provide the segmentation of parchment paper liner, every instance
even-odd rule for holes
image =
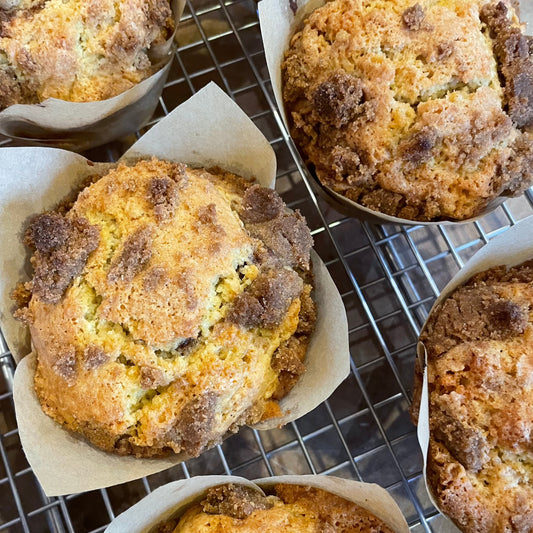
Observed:
[[[234,476],[201,476],[170,483],[157,489],[120,515],[109,526],[104,533],[147,533],[157,524],[173,517],[181,515],[189,507],[203,498],[208,488],[230,482],[255,488],[261,491],[278,483],[312,486],[335,494],[360,505],[382,520],[397,533],[407,533],[409,529],[406,522],[397,505],[387,491],[378,485],[329,476],[307,475],[291,475],[257,479],[253,481]]]
[[[259,18],[267,65],[272,84],[272,88],[281,117],[288,133],[289,129],[282,96],[282,85],[281,66],[291,38],[305,18],[313,11],[327,2],[324,0],[261,0],[258,5]],[[307,169],[307,173],[312,180],[321,196],[338,210],[348,215],[374,223],[387,223],[409,225],[421,225],[428,226],[441,224],[446,225],[453,225],[469,223],[479,219],[493,211],[509,197],[497,197],[489,203],[484,211],[478,216],[459,221],[421,222],[388,215],[361,205],[336,192],[332,189],[323,185],[317,177]],[[530,0],[519,0],[521,20],[529,23],[530,33],[533,26],[533,6]],[[295,15],[290,6],[293,2],[299,6]],[[300,159],[304,169],[306,164]]]
[[[450,281],[445,287],[435,302],[422,329],[424,329],[431,315],[439,304],[451,295],[454,290],[465,283],[475,274],[499,265],[504,265],[511,267],[533,258],[533,242],[531,238],[533,234],[533,216],[526,218],[491,240],[476,253]],[[417,430],[417,434],[424,461],[424,476],[429,496],[434,506],[440,510],[432,494],[430,487],[427,483],[426,470],[430,433],[429,426],[429,402],[426,360],[426,351],[423,343],[419,342],[417,348],[417,354],[424,369],[422,391],[420,399],[420,406]],[[460,531],[452,522],[448,520],[445,528],[438,531],[454,533]]]
[[[150,119],[156,107],[170,69],[175,49],[174,34],[163,44],[152,47],[149,53],[150,59],[158,71],[135,86],[111,98],[94,102],[70,102],[54,98],[50,98],[38,104],[15,104],[0,112],[0,134],[28,144],[49,146],[80,151],[103,144],[136,131]],[[176,29],[185,5],[185,0],[172,0],[172,8]]]
[[[29,352],[26,329],[12,318],[13,303],[8,296],[18,281],[27,277],[27,253],[22,243],[22,234],[30,216],[52,207],[84,176],[94,173],[102,164],[93,164],[76,154],[49,148],[2,148],[0,154],[0,247],[2,251],[0,289],[0,322],[7,342],[18,364],[14,384],[14,397],[20,438],[30,464],[48,496],[84,491],[121,483],[166,469],[186,459],[183,454],[163,459],[137,459],[133,457],[121,457],[101,451],[65,430],[42,412],[33,388],[34,356],[21,357]],[[210,166],[215,164],[248,178],[255,176],[259,183],[273,187],[276,167],[274,153],[268,142],[242,110],[216,85],[210,84],[175,110],[151,129],[123,156],[122,160],[133,160],[145,155],[185,162],[193,166]],[[310,411],[329,396],[349,373],[349,354],[347,322],[343,302],[326,268],[317,255],[312,254],[318,312],[316,328],[309,346],[306,372],[292,391],[280,404],[286,416],[258,424],[257,429],[273,429]]]

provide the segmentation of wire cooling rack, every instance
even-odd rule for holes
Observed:
[[[151,125],[210,81],[214,81],[240,105],[270,141],[276,153],[278,165],[277,188],[291,208],[301,210],[312,229],[316,250],[326,263],[342,295],[348,313],[351,351],[351,374],[329,400],[298,421],[280,429],[260,432],[247,428],[200,457],[144,479],[98,491],[55,498],[46,498],[22,452],[16,423],[11,391],[14,363],[5,343],[0,336],[0,532],[101,532],[113,518],[161,484],[178,479],[207,474],[235,474],[251,479],[271,475],[320,473],[378,483],[386,488],[401,508],[413,532],[438,531],[445,523],[428,499],[421,472],[422,462],[413,424],[408,419],[417,334],[437,294],[466,260],[491,238],[533,212],[533,196],[530,190],[521,198],[510,200],[489,216],[469,225],[429,227],[375,226],[343,216],[318,197],[281,125],[273,100],[264,57],[255,3],[251,0],[189,0],[178,33],[179,46],[172,69]],[[85,154],[96,161],[117,159],[136,138],[132,137]],[[0,139],[0,145],[9,146],[9,141]]]

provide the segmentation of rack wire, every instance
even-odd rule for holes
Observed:
[[[533,195],[530,189],[523,197],[508,201],[491,214],[474,223],[455,227],[374,225],[346,217],[328,205],[319,195],[281,124],[268,77],[254,0],[189,0],[177,34],[179,46],[154,118],[138,136],[211,80],[215,82],[235,100],[268,138],[278,158],[277,189],[291,208],[301,210],[312,230],[316,249],[328,267],[342,295],[348,313],[351,355],[351,373],[334,394],[314,411],[284,428],[261,432],[246,427],[219,446],[190,461],[142,479],[106,489],[60,497],[46,498],[25,458],[20,443],[12,399],[13,359],[0,335],[0,533],[41,532],[65,533],[101,532],[113,518],[160,485],[178,479],[207,474],[233,474],[252,479],[269,475],[318,473],[378,483],[386,488],[401,508],[413,532],[440,531],[445,521],[430,503],[422,476],[422,462],[415,431],[409,417],[416,338],[435,297],[459,268],[487,241],[533,212]],[[84,154],[95,161],[115,161],[137,137],[130,137]],[[0,146],[11,146],[10,140],[0,138]]]

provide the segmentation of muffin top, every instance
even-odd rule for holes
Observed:
[[[167,40],[173,32],[174,22],[169,0],[21,0],[8,8],[0,8],[0,110],[16,103],[28,104],[37,103],[51,97],[74,102],[96,101],[112,97],[130,88],[155,72],[149,57],[150,48]]]
[[[427,471],[428,482],[441,510],[450,516],[462,531],[482,533],[506,531],[525,533],[533,529],[533,486],[532,482],[533,452],[531,437],[533,430],[533,260],[509,269],[499,267],[477,274],[433,311],[420,338],[426,348],[429,396],[430,446]]]
[[[204,500],[189,509],[178,519],[170,520],[158,526],[153,533],[231,532],[238,531],[244,533],[251,532],[279,533],[283,532],[306,533],[328,532],[332,533],[353,532],[393,533],[391,529],[381,520],[365,509],[352,502],[323,490],[303,485],[278,484],[273,487],[272,494],[265,496],[258,491],[242,485],[228,484],[209,489]]]
[[[480,214],[490,201],[500,195],[518,194],[533,182],[533,135],[527,131],[533,124],[533,79],[532,40],[524,35],[510,0],[444,0],[437,2],[424,0],[332,0],[312,13],[293,37],[282,66],[284,100],[293,138],[322,183],[350,199],[373,210],[411,220],[427,221],[447,219],[460,220]]]
[[[122,164],[83,190],[72,205],[35,217],[26,233],[26,243],[35,250],[32,260],[34,278],[16,291],[20,306],[17,316],[28,323],[38,361],[34,385],[45,412],[68,428],[81,433],[97,446],[116,453],[158,457],[173,451],[196,455],[219,440],[230,429],[282,414],[277,402],[288,392],[304,369],[303,360],[316,315],[310,295],[310,233],[301,214],[288,210],[278,194],[221,170],[212,172],[154,159],[129,166]]]

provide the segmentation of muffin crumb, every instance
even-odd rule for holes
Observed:
[[[407,28],[412,31],[417,31],[421,29],[425,16],[425,11],[421,5],[418,3],[408,8],[403,12],[402,17],[404,23]]]

